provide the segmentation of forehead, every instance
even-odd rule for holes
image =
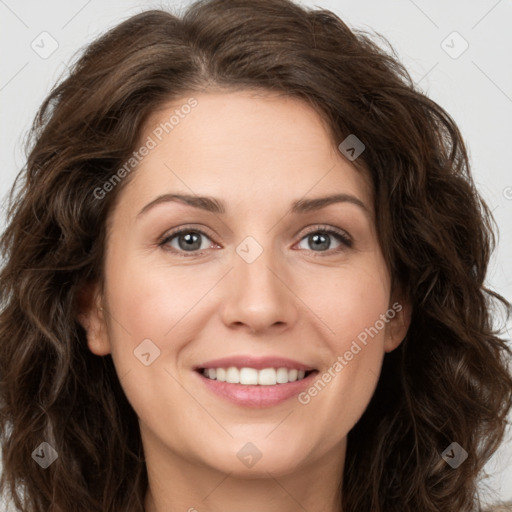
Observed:
[[[336,146],[326,122],[305,100],[269,91],[251,90],[240,90],[236,91],[216,91],[190,94],[163,105],[150,116],[143,128],[143,134],[149,134],[164,128],[157,134],[158,142],[172,133],[175,140],[181,142],[190,141],[191,131],[196,138],[201,137],[203,144],[229,146],[243,146],[245,150],[257,141],[262,149],[279,149],[300,152],[325,149],[326,145]],[[194,106],[189,108],[191,102]]]
[[[132,184],[145,199],[167,188],[193,194],[226,197],[226,201],[238,199],[260,203],[261,208],[265,206],[265,201],[279,201],[288,197],[296,199],[306,196],[337,192],[357,194],[371,209],[371,186],[368,174],[357,169],[340,154],[325,123],[315,110],[304,101],[274,93],[257,91],[233,91],[225,92],[191,93],[162,106],[148,118],[141,133],[140,145],[152,140],[152,148],[139,164]]]

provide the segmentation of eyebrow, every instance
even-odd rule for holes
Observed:
[[[226,214],[226,209],[223,202],[217,199],[212,197],[182,194],[164,194],[155,199],[142,208],[137,217],[141,216],[154,207],[162,203],[175,202],[179,202],[210,212],[218,214]],[[365,213],[369,213],[368,209],[362,201],[353,195],[342,193],[327,196],[309,199],[300,199],[293,202],[291,208],[291,212],[295,214],[305,213],[322,209],[332,204],[339,203],[346,203],[353,204],[361,208]]]

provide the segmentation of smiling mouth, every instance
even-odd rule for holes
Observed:
[[[238,368],[233,366],[225,368],[198,368],[196,371],[208,379],[225,383],[258,386],[270,386],[290,383],[302,380],[318,371],[314,370],[307,371],[282,367],[276,368],[266,368],[259,370],[254,368],[246,367]]]

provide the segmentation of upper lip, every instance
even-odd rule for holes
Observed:
[[[257,357],[246,355],[240,355],[236,356],[230,356],[205,362],[194,367],[195,370],[213,368],[225,368],[234,367],[241,368],[245,367],[252,368],[259,370],[267,368],[281,368],[294,369],[306,371],[314,370],[314,368],[310,366],[288,358],[270,356],[264,357]]]

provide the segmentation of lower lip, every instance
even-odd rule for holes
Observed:
[[[195,372],[208,388],[217,395],[239,406],[258,408],[269,407],[277,405],[297,395],[310,385],[312,381],[318,373],[318,371],[314,371],[302,380],[283,384],[269,385],[248,385],[236,384],[209,379],[201,373]]]

